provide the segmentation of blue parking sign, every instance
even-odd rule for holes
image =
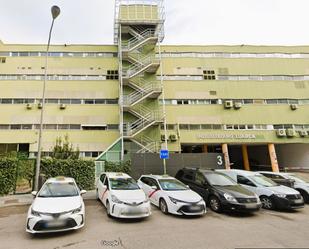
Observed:
[[[169,151],[167,150],[160,150],[160,158],[163,159],[169,159]]]

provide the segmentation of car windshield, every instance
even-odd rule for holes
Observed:
[[[229,177],[219,173],[206,173],[205,176],[209,184],[215,186],[233,186],[238,184]]]
[[[290,179],[295,180],[295,182],[300,183],[309,183],[309,180],[301,176],[297,175],[292,175],[290,174],[288,175]]]
[[[276,183],[270,179],[262,175],[258,174],[251,176],[248,177],[251,179],[251,180],[259,185],[263,186],[264,187],[269,187],[276,186],[280,185]]]
[[[41,197],[51,198],[52,197],[69,197],[78,196],[79,194],[79,192],[77,186],[72,182],[51,182],[44,184],[38,196]]]
[[[186,185],[185,185],[179,181],[175,179],[162,179],[158,181],[162,189],[166,191],[177,191],[186,190],[188,189]]]
[[[135,180],[131,178],[109,178],[111,189],[116,190],[135,190],[139,189],[139,188]]]

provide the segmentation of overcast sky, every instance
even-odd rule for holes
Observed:
[[[228,45],[233,44],[282,45],[309,45],[309,0],[165,0],[166,18],[165,28],[166,32],[164,44],[224,44]],[[6,43],[46,43],[49,28],[51,20],[50,7],[56,4],[61,8],[61,15],[56,19],[52,42],[58,44],[113,44],[113,38],[114,0],[0,0],[0,39]]]

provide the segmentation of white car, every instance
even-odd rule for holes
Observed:
[[[26,223],[26,231],[33,234],[38,233],[42,233],[59,232],[71,230],[76,230],[84,226],[85,222],[85,207],[81,195],[87,192],[84,190],[79,190],[74,179],[65,177],[57,177],[55,178],[51,178],[46,181],[39,192],[33,191],[32,193],[35,197],[28,211]]]
[[[177,215],[202,215],[206,213],[206,205],[204,201],[200,195],[193,191],[189,189],[189,187],[185,185],[173,177],[168,176],[152,175],[142,175],[138,181],[138,185],[142,188],[150,200],[152,204],[160,208],[161,211],[166,214],[169,213]]]
[[[107,215],[120,218],[143,218],[147,217],[151,214],[151,210],[150,203],[147,197],[143,191],[137,184],[135,180],[128,175],[123,173],[117,173],[108,172],[101,174],[97,182],[97,187],[96,191],[97,199],[101,201],[106,208]]]
[[[294,181],[293,188],[300,192],[303,198],[306,203],[309,203],[309,180],[307,179],[306,179],[298,174],[294,173],[290,173],[272,172],[259,172],[262,174],[266,176],[266,177],[270,177],[272,179],[281,177],[279,178],[283,179],[290,180]]]
[[[302,197],[299,192],[292,188],[277,184],[275,182],[259,173],[255,172],[248,171],[242,170],[235,170],[215,170],[230,177],[239,184],[258,195],[262,203],[262,207],[266,209],[295,209],[304,207],[304,201]]]

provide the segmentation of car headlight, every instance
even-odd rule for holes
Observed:
[[[111,197],[112,201],[118,204],[122,204],[124,202],[120,200],[114,195],[111,195]]]
[[[237,202],[237,199],[236,201],[235,197],[228,193],[224,193],[224,196],[227,201],[233,202]]]
[[[32,209],[31,210],[31,214],[34,216],[40,217],[41,215],[41,213]]]
[[[177,202],[181,202],[180,201],[174,198],[169,196],[169,198],[171,201],[172,202],[175,204],[177,204]]]
[[[80,207],[72,210],[71,213],[74,214],[78,213],[82,211],[82,206],[80,206]]]
[[[285,198],[287,196],[284,194],[276,194],[276,196],[281,198]]]

